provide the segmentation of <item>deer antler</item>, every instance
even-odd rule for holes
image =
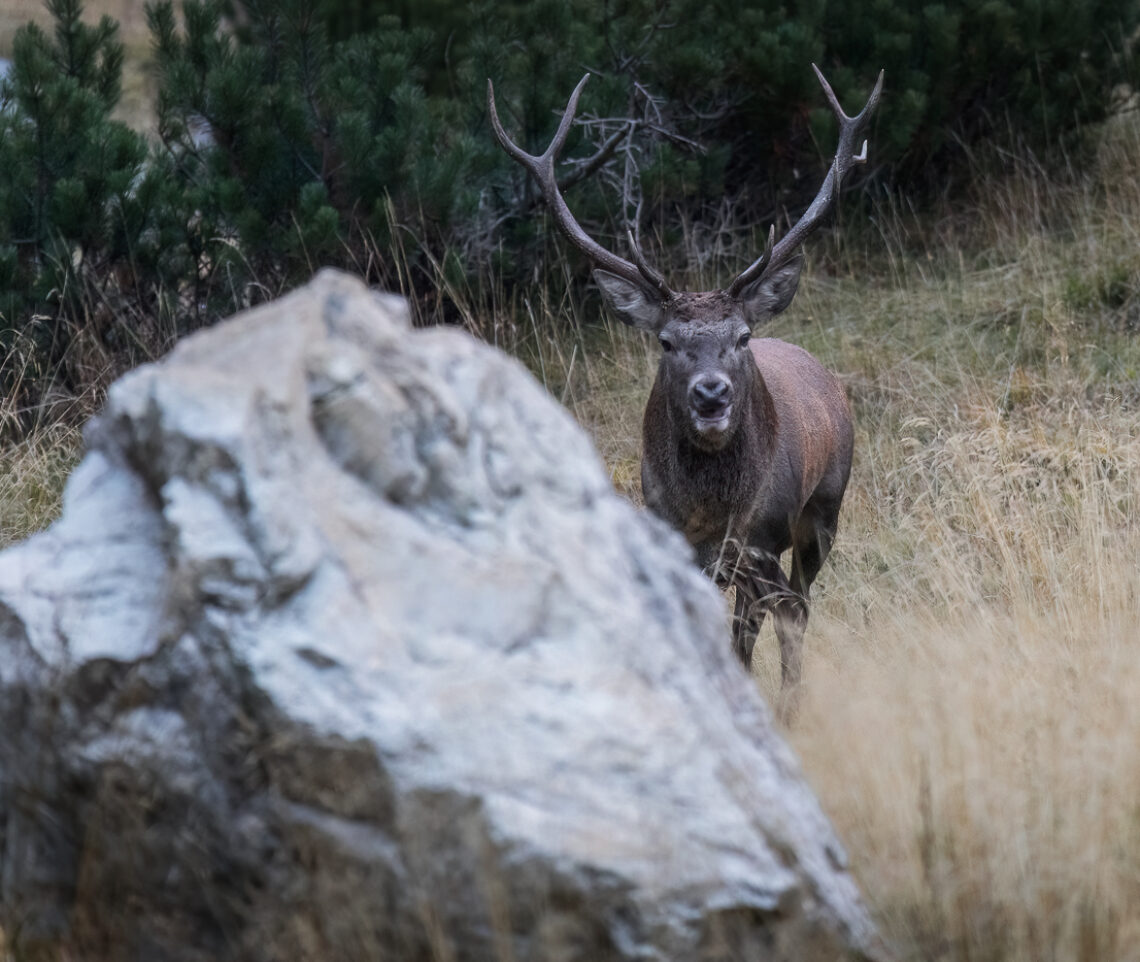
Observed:
[[[726,290],[732,296],[738,296],[745,287],[766,274],[786,264],[806,238],[815,230],[837,202],[842,180],[853,165],[865,163],[867,156],[867,143],[864,139],[860,152],[856,154],[853,148],[879,102],[885,74],[881,70],[876,84],[864,108],[853,118],[844,113],[833,90],[817,66],[813,62],[812,67],[839,122],[839,141],[833,162],[816,197],[800,219],[779,242],[773,246],[774,228],[770,232],[765,252],[733,281]]]
[[[610,252],[589,236],[572,215],[562,195],[555,176],[554,165],[567,137],[575,115],[580,94],[589,78],[587,73],[577,85],[570,98],[553,139],[543,154],[539,156],[528,154],[512,141],[505,132],[497,113],[492,81],[488,80],[488,106],[492,127],[499,143],[506,152],[532,175],[563,234],[598,266],[638,286],[653,292],[663,300],[671,299],[675,294],[666,284],[663,277],[649,265],[630,233],[630,242],[637,265]]]

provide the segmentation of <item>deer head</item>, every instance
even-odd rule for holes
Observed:
[[[812,65],[840,125],[839,142],[834,160],[815,199],[799,221],[776,244],[772,227],[765,251],[724,289],[706,292],[677,292],[670,288],[661,274],[649,265],[630,232],[628,237],[634,262],[613,254],[590,237],[571,214],[556,180],[554,166],[572,124],[579,98],[590,75],[584,76],[572,93],[552,142],[541,156],[525,152],[506,135],[496,110],[493,86],[488,80],[488,108],[495,135],[505,151],[532,174],[564,235],[595,263],[594,276],[608,301],[625,323],[656,335],[663,350],[658,376],[674,424],[698,448],[715,451],[731,441],[739,427],[742,406],[739,402],[759,375],[748,345],[753,330],[788,307],[796,293],[803,261],[799,248],[835,205],[843,178],[851,167],[866,160],[866,141],[858,154],[854,149],[878,102],[883,84],[882,72],[863,110],[853,118],[845,114],[828,82],[814,64]]]

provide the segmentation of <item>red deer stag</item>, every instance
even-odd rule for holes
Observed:
[[[751,339],[752,330],[787,308],[796,292],[803,262],[799,247],[834,207],[846,171],[866,159],[866,141],[857,155],[854,149],[881,95],[883,73],[860,114],[847,117],[822,73],[812,65],[839,124],[839,148],[817,196],[802,217],[777,244],[771,229],[765,252],[724,289],[705,292],[674,292],[629,237],[635,264],[610,252],[589,236],[571,214],[555,178],[555,162],[569,132],[587,75],[573,92],[551,144],[540,157],[527,154],[507,137],[496,111],[493,86],[488,80],[488,106],[492,126],[502,148],[533,175],[563,234],[595,263],[594,276],[609,302],[626,324],[656,334],[663,351],[643,420],[642,486],[648,506],[687,536],[701,564],[723,588],[735,584],[734,649],[747,668],[765,611],[773,611],[782,660],[781,713],[793,713],[802,669],[802,641],[808,617],[808,591],[832,545],[852,462],[853,430],[849,405],[839,380],[805,350],[775,338]],[[792,548],[790,578],[783,575],[778,558]]]

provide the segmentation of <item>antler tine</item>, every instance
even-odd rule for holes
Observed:
[[[529,154],[512,141],[506,133],[497,113],[492,82],[488,78],[488,109],[493,130],[498,141],[505,151],[531,174],[538,186],[559,227],[566,237],[598,266],[639,286],[649,289],[664,300],[672,297],[673,293],[659,273],[649,266],[636,244],[632,244],[636,265],[609,251],[588,235],[571,213],[560,191],[555,174],[555,163],[571,128],[581,92],[589,78],[587,73],[572,92],[553,139],[543,154],[537,156]]]
[[[829,103],[840,125],[840,137],[850,134],[850,140],[853,141],[877,106],[881,93],[886,71],[880,70],[875,86],[867,102],[859,113],[853,117],[847,115],[843,110],[832,88],[816,64],[811,65],[824,91]]]
[[[524,151],[513,142],[506,133],[500,121],[497,111],[492,81],[488,77],[487,86],[487,98],[489,114],[493,131],[500,145],[508,155],[529,169],[532,164],[539,159]]]
[[[627,238],[638,269],[641,274],[655,289],[668,291],[664,277],[648,263],[636,240],[632,229],[627,229]]]
[[[561,151],[569,132],[576,114],[578,102],[582,91],[591,76],[587,72],[576,86],[569,99],[555,135],[543,156],[549,156],[552,162]]]
[[[839,123],[839,141],[834,159],[816,197],[800,219],[776,245],[772,245],[772,232],[769,236],[769,249],[734,280],[726,290],[731,296],[738,296],[743,289],[767,273],[786,264],[806,238],[815,230],[837,202],[843,178],[853,165],[864,163],[867,157],[867,145],[865,140],[862,149],[857,155],[852,148],[878,105],[884,81],[884,71],[880,71],[875,87],[862,110],[852,118],[844,112],[832,88],[818,67],[813,62],[812,67],[823,88],[826,97]]]
[[[737,278],[729,288],[729,293],[734,296],[753,279],[761,275],[768,263],[773,250],[775,234],[775,226],[773,223],[770,228],[766,245],[763,253],[743,272]]]

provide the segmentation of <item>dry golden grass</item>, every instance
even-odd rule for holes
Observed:
[[[1061,399],[1008,417],[984,407],[943,429],[926,417],[905,421],[895,438],[862,438],[864,455],[851,492],[843,541],[826,573],[810,634],[804,711],[792,736],[807,771],[850,849],[854,868],[887,933],[909,958],[1124,960],[1140,956],[1140,668],[1137,661],[1140,537],[1134,481],[1140,472],[1140,451],[1130,414],[1121,407],[1076,406]],[[761,670],[768,691],[777,687],[773,645]]]
[[[860,451],[842,534],[810,632],[805,710],[792,739],[849,849],[856,873],[889,935],[908,959],[1121,960],[1140,958],[1140,467],[1138,348],[1133,338],[1138,285],[1136,127],[1123,121],[1107,131],[1099,161],[1080,184],[1046,197],[1040,179],[1017,172],[976,215],[990,267],[971,273],[906,271],[902,287],[855,294],[867,315],[891,322],[870,328],[871,351],[839,348],[830,360],[852,374],[861,425]],[[818,317],[844,314],[840,283],[807,298]],[[774,687],[771,653],[762,683]]]
[[[22,441],[0,448],[0,550],[47,526],[59,513],[64,481],[77,461],[81,443],[78,429],[66,425],[41,428]]]
[[[1140,960],[1140,379],[1140,133],[1134,120],[1123,119],[1106,128],[1099,155],[1082,171],[1050,181],[1031,160],[1019,159],[977,199],[932,222],[883,203],[875,218],[877,234],[861,233],[817,256],[794,307],[770,332],[805,345],[846,378],[858,420],[857,458],[836,548],[819,581],[808,632],[805,700],[791,739],[846,844],[858,879],[888,938],[905,960]],[[597,438],[619,488],[635,490],[639,418],[655,363],[653,348],[635,337],[611,330],[572,375],[553,382]],[[775,639],[766,625],[753,667],[760,687],[772,697],[780,685]],[[563,371],[564,347],[544,367]]]

